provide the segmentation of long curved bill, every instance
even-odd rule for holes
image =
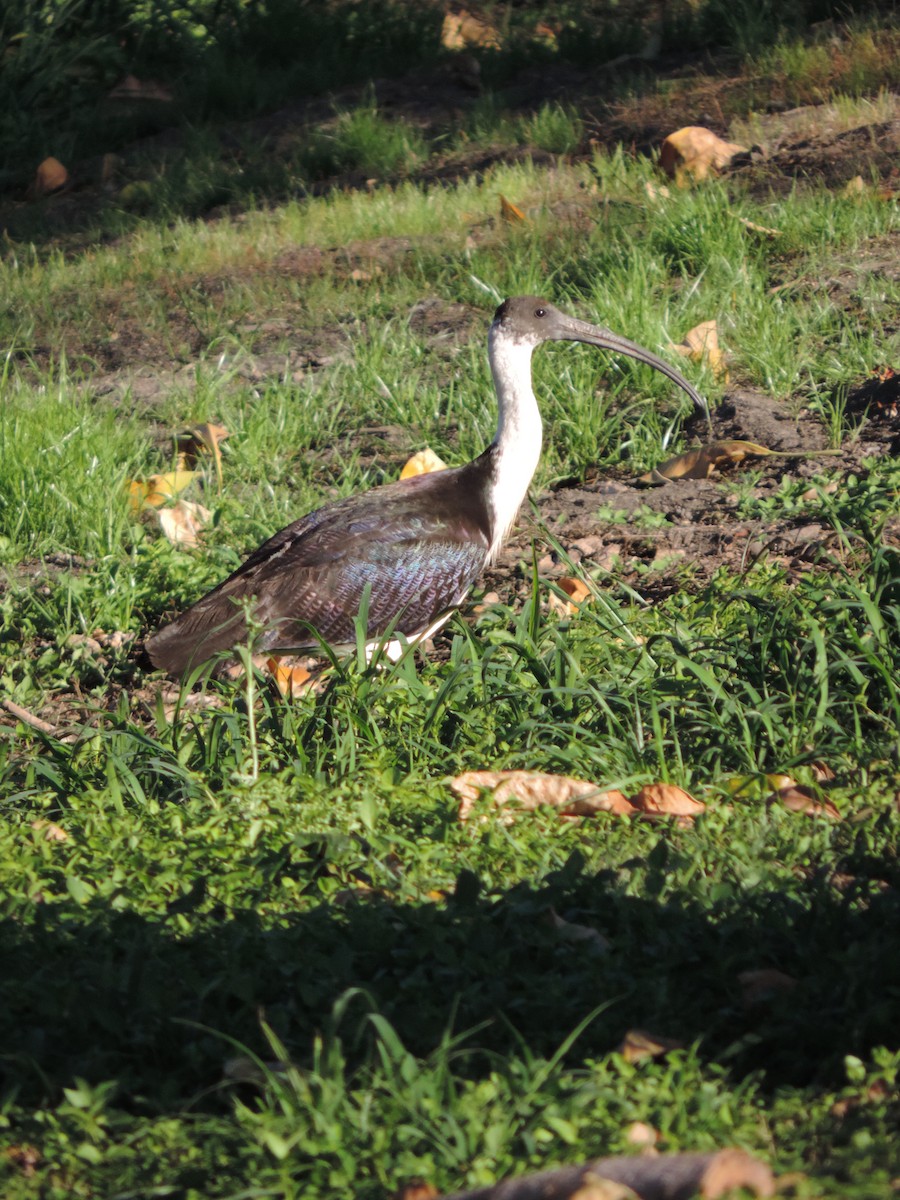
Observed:
[[[562,318],[550,336],[555,340],[574,340],[626,355],[652,367],[665,375],[687,393],[700,411],[709,421],[709,411],[707,402],[677,370],[653,353],[628,339],[602,327],[560,314]]]

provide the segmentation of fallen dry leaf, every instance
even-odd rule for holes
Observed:
[[[742,971],[737,977],[742,990],[742,1003],[749,1008],[766,1001],[779,992],[787,992],[793,990],[797,985],[796,979],[776,969],[769,968]]]
[[[724,440],[692,448],[665,461],[639,478],[638,482],[647,485],[659,485],[676,479],[707,479],[719,468],[728,463],[738,464],[749,458],[773,456],[777,453],[755,443],[739,440]]]
[[[824,816],[833,820],[842,820],[841,813],[832,802],[826,799],[818,790],[803,784],[789,786],[780,788],[768,797],[769,803],[776,802],[793,812],[814,816]]]
[[[705,810],[706,804],[695,799],[682,789],[674,785],[660,783],[644,785],[629,801],[638,811],[650,814],[664,814],[685,817],[694,817]]]
[[[708,365],[715,377],[727,383],[729,378],[724,354],[719,345],[716,319],[712,319],[700,323],[689,331],[685,336],[682,343],[671,343],[670,348],[682,356],[689,358],[692,362]]]
[[[313,676],[311,672],[301,665],[294,665],[289,657],[282,658],[273,656],[266,659],[266,666],[270,673],[274,683],[283,696],[290,698],[297,696],[311,689]]]
[[[683,1048],[682,1042],[653,1034],[645,1030],[634,1029],[626,1032],[622,1042],[618,1048],[618,1052],[630,1063],[649,1058],[659,1058],[674,1050]]]
[[[158,515],[160,524],[168,540],[174,544],[189,547],[195,547],[199,544],[198,535],[209,520],[211,514],[203,505],[179,498],[174,505],[160,509]]]
[[[551,590],[549,597],[549,605],[551,610],[562,616],[568,616],[577,612],[583,603],[590,599],[591,591],[588,585],[582,580],[574,577],[563,576],[553,581],[570,599],[564,600]]]
[[[631,815],[636,811],[620,791],[599,788],[595,783],[569,777],[522,770],[502,771],[486,771],[466,772],[451,780],[450,787],[460,798],[458,817],[460,821],[468,820],[482,792],[490,792],[493,805],[499,808],[517,803],[518,807],[526,811],[533,811],[543,806],[555,807],[562,815],[573,817],[591,816],[599,812],[609,812],[619,815]],[[514,820],[512,811],[503,819]]]
[[[576,923],[570,922],[561,917],[551,905],[545,913],[545,921],[562,937],[569,941],[576,942],[588,943],[596,949],[605,952],[610,948],[610,942],[595,928]]]
[[[447,12],[444,18],[441,34],[441,44],[446,50],[457,51],[473,46],[494,49],[500,49],[500,39],[498,31],[484,19],[462,9],[455,12]]]
[[[742,1188],[751,1190],[761,1197],[772,1197],[775,1193],[775,1181],[770,1168],[741,1149],[727,1148],[716,1154],[702,1176],[700,1194],[703,1200],[716,1200],[735,1189]]]
[[[625,1138],[627,1142],[638,1147],[646,1149],[654,1147],[660,1139],[660,1133],[651,1126],[643,1122],[637,1121],[632,1123],[625,1129]]]
[[[69,838],[68,833],[61,827],[55,823],[39,818],[31,822],[31,828],[37,832],[41,832],[45,840],[57,842],[66,842]]]
[[[65,186],[69,178],[68,172],[64,165],[54,157],[50,156],[42,161],[37,169],[32,189],[36,196],[46,196],[58,191]]]
[[[447,466],[434,451],[427,447],[409,458],[402,469],[400,475],[400,480],[428,473],[445,470]]]
[[[501,194],[499,196],[501,213],[501,217],[506,221],[510,223],[523,223],[528,224],[529,220],[523,211]]]
[[[133,480],[128,485],[130,505],[134,513],[138,513],[147,506],[158,508],[185,489],[197,475],[196,471],[176,470],[171,472],[154,475],[145,481]]]
[[[746,147],[725,141],[706,128],[698,126],[689,126],[678,130],[666,137],[662,144],[659,161],[661,169],[681,187],[689,186],[690,182],[699,182],[728,165],[737,154],[748,152]]]

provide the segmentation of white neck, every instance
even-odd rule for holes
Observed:
[[[493,559],[516,517],[538,464],[542,445],[542,423],[532,383],[531,362],[534,345],[529,341],[516,341],[499,333],[496,326],[491,326],[489,338],[489,358],[499,406],[498,428],[494,441],[494,476],[489,501],[492,512],[492,541],[488,559]]]

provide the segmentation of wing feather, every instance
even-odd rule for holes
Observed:
[[[255,622],[263,627],[256,648],[271,651],[316,647],[320,638],[334,645],[355,641],[355,622],[368,587],[368,636],[375,638],[392,628],[412,639],[448,609],[458,604],[483,568],[489,545],[489,533],[471,496],[470,466],[391,484],[319,509],[275,534],[248,557],[234,573],[148,641],[147,649],[153,664],[178,675],[248,638],[244,604],[250,602]]]

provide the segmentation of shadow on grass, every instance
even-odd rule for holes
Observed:
[[[262,1014],[284,1040],[296,1062],[303,1063],[338,997],[349,987],[364,987],[413,1053],[429,1054],[451,1023],[457,1033],[487,1020],[474,1039],[478,1047],[508,1053],[523,1040],[534,1054],[550,1055],[585,1016],[606,1004],[569,1054],[575,1061],[614,1050],[628,1028],[640,1027],[688,1043],[701,1039],[701,1054],[729,1064],[736,1076],[762,1069],[769,1085],[839,1081],[844,1054],[864,1055],[873,1044],[895,1045],[900,982],[900,891],[856,885],[839,894],[825,881],[812,880],[808,905],[772,893],[730,898],[720,917],[701,910],[686,894],[675,904],[626,895],[621,874],[587,875],[576,858],[537,888],[519,886],[491,900],[478,895],[477,881],[464,874],[448,904],[399,905],[376,899],[339,908],[325,904],[276,928],[252,911],[198,915],[201,931],[180,933],[178,915],[153,921],[94,905],[77,912],[48,907],[28,927],[8,920],[0,926],[0,1019],[6,1087],[19,1089],[19,1097],[52,1097],[78,1075],[93,1083],[115,1077],[123,1095],[139,1096],[151,1109],[186,1103],[221,1080],[224,1061],[235,1052],[227,1042],[192,1025],[198,1023],[271,1058],[259,1025]],[[774,967],[796,978],[796,986],[746,1008],[737,975],[746,969]],[[567,918],[599,928],[612,944],[607,952],[564,938],[545,920],[549,905]],[[366,1049],[354,1044],[352,1012],[340,1030],[351,1058]]]

